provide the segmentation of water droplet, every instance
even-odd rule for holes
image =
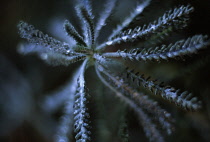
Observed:
[[[107,45],[110,45],[114,42],[111,41],[106,42]]]
[[[47,60],[48,58],[48,54],[44,53],[43,52],[40,56],[41,59],[43,60]]]
[[[100,66],[98,67],[99,71],[103,72],[103,68],[104,67]]]
[[[123,36],[122,38],[125,42],[127,40],[128,36]]]
[[[142,6],[138,6],[136,9],[137,12],[141,12],[143,9],[143,7]]]

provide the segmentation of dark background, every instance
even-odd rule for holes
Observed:
[[[33,125],[33,121],[35,122],[39,117],[41,110],[37,109],[39,105],[39,102],[43,96],[52,90],[62,85],[72,73],[77,64],[73,64],[68,67],[54,67],[47,65],[40,60],[37,56],[33,55],[23,56],[17,53],[17,45],[24,40],[19,37],[17,29],[17,25],[20,20],[26,21],[44,32],[56,38],[61,39],[60,35],[54,35],[53,26],[56,21],[63,21],[66,19],[70,19],[74,25],[78,23],[74,12],[73,5],[74,1],[68,0],[7,0],[1,1],[0,16],[0,76],[0,92],[0,142],[38,142],[51,141],[52,139],[51,134],[54,132],[43,132],[46,130],[41,131]],[[190,142],[202,141],[207,142],[210,138],[209,136],[210,132],[210,70],[209,66],[210,64],[209,56],[210,50],[209,48],[204,51],[199,52],[199,54],[187,59],[185,63],[174,63],[181,65],[178,68],[173,66],[167,67],[167,75],[171,80],[169,73],[173,76],[174,68],[181,71],[186,72],[169,82],[178,88],[186,89],[198,96],[203,102],[203,108],[200,112],[190,113],[165,105],[166,109],[168,106],[177,122],[176,132],[169,138],[169,141],[177,141],[181,142],[192,141]],[[195,9],[195,11],[191,16],[191,20],[188,27],[178,34],[184,37],[191,36],[195,34],[205,34],[210,35],[210,0],[184,0],[176,0],[172,1],[166,0],[158,0],[144,11],[149,14],[143,14],[143,22],[151,21],[160,16],[162,12],[181,4],[186,4],[190,3]],[[111,23],[116,23],[123,17],[120,15],[129,14],[125,7],[130,8],[134,5],[134,2],[129,0],[120,1],[120,7]],[[95,9],[95,13],[100,10],[102,0],[94,3]],[[192,66],[192,69],[189,67],[188,70],[181,70],[180,67],[190,66],[191,63],[196,63],[198,60],[197,64]],[[163,77],[163,81],[168,80]],[[48,127],[53,129],[53,126]]]

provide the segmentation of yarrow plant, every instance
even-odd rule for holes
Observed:
[[[144,92],[139,91],[140,86],[147,90],[151,91],[155,95],[160,96],[164,99],[169,101],[186,110],[197,110],[201,108],[201,102],[188,91],[183,91],[156,81],[144,76],[127,65],[123,63],[128,60],[135,62],[162,62],[172,60],[181,60],[187,55],[191,55],[204,48],[210,43],[207,35],[197,35],[166,45],[157,46],[168,34],[175,30],[181,29],[187,26],[187,22],[189,18],[189,14],[195,9],[189,5],[183,5],[170,10],[164,13],[163,16],[148,24],[131,28],[129,26],[143,11],[149,4],[151,0],[147,0],[141,1],[131,13],[118,25],[113,30],[111,34],[101,44],[97,39],[104,34],[99,32],[108,24],[108,19],[113,15],[117,0],[108,0],[105,5],[105,9],[99,14],[99,17],[96,21],[92,11],[92,7],[90,1],[86,0],[80,0],[77,4],[75,8],[78,18],[81,22],[82,35],[81,35],[67,19],[64,23],[64,32],[76,42],[68,43],[57,40],[40,31],[33,26],[23,21],[19,21],[18,28],[20,37],[26,39],[29,43],[21,45],[19,51],[24,54],[33,53],[37,54],[47,63],[54,66],[59,65],[67,66],[75,62],[82,61],[81,65],[74,75],[72,80],[62,89],[54,93],[56,100],[54,105],[57,106],[57,103],[65,102],[65,108],[64,115],[61,120],[58,129],[55,140],[58,142],[68,142],[68,136],[72,130],[72,125],[74,125],[75,138],[77,142],[85,142],[91,140],[90,115],[87,108],[89,97],[87,91],[87,87],[84,75],[86,70],[93,65],[97,75],[104,85],[111,89],[116,95],[123,102],[135,112],[138,119],[141,124],[146,135],[150,141],[159,142],[164,142],[164,137],[156,125],[160,125],[165,132],[170,135],[173,130],[171,114],[163,109]],[[126,43],[135,43],[133,47],[128,47],[123,49],[115,50],[122,45],[126,45]],[[124,141],[128,141],[129,137],[127,134],[123,134]],[[136,43],[144,41],[146,43],[141,46]],[[151,114],[156,117],[151,118]],[[116,72],[116,66],[118,69]]]

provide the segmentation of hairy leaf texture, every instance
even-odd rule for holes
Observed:
[[[144,25],[143,27],[138,27],[138,26],[133,29],[128,29],[124,31],[122,31],[118,34],[110,39],[110,40],[103,44],[102,44],[100,48],[102,48],[108,45],[113,45],[118,44],[122,42],[132,42],[140,38],[147,38],[157,34],[160,32],[161,32],[166,29],[173,28],[177,29],[181,28],[186,27],[187,16],[193,11],[193,6],[192,8],[189,4],[188,6],[181,6],[172,10],[170,10],[157,20],[153,22],[148,25]]]
[[[47,63],[54,66],[62,65],[67,66],[72,63],[82,60],[83,60],[87,57],[85,55],[79,54],[81,55],[67,56],[63,55],[54,53],[55,54],[51,53],[47,53],[49,54],[44,53],[42,55],[41,53],[41,58]]]
[[[84,73],[86,65],[87,60],[85,60],[82,66],[82,68],[80,76],[79,76],[77,81],[78,85],[77,87],[77,91],[75,95],[74,113],[74,118],[75,122],[74,124],[75,130],[74,130],[76,134],[75,138],[77,142],[88,141],[90,140],[90,133],[89,129],[90,127],[88,123],[90,123],[89,122],[88,118],[90,117],[88,112],[86,111],[88,110],[86,105],[87,105],[88,102],[87,97],[87,93],[85,87]]]
[[[98,37],[99,34],[101,30],[106,24],[108,19],[113,13],[113,11],[116,6],[116,1],[118,0],[109,0],[106,2],[105,9],[104,11],[99,14],[101,14],[99,19],[98,20],[97,25],[96,23],[95,34],[96,36],[94,37]]]
[[[124,101],[136,112],[141,124],[143,125],[146,135],[151,141],[157,141],[164,142],[163,137],[160,133],[159,130],[156,129],[156,125],[152,122],[148,116],[143,110],[143,109],[149,112],[151,112],[156,115],[159,120],[159,122],[162,126],[162,127],[166,129],[169,135],[171,133],[172,127],[170,121],[170,114],[160,108],[156,103],[151,100],[150,100],[145,96],[141,94],[140,94],[134,90],[126,84],[124,84],[123,80],[117,80],[119,79],[108,72],[107,72],[105,68],[101,66],[100,65],[98,70],[97,68],[96,71],[98,75],[105,84],[111,89],[116,92],[117,96],[121,98],[123,102]],[[100,72],[101,72],[107,77],[110,79],[109,82],[102,76]],[[155,112],[153,108],[157,110]],[[160,115],[161,114],[160,118],[158,115]],[[150,124],[152,125],[147,125]]]
[[[163,85],[163,83],[157,84],[159,83],[154,83],[157,81],[153,81],[149,79],[151,78],[146,78],[142,75],[138,75],[138,73],[134,73],[133,70],[127,70],[127,76],[131,78],[134,82],[135,80],[139,86],[142,85],[149,90],[153,92],[154,92],[155,95],[159,95],[168,100],[176,104],[177,105],[182,107],[186,109],[192,110],[196,110],[201,108],[201,103],[197,98],[192,96],[192,94],[187,92],[188,91],[180,92],[179,88],[178,90],[172,87],[167,85]]]
[[[126,17],[124,21],[119,25],[117,25],[117,27],[113,32],[108,39],[110,40],[111,39],[117,35],[127,26],[133,21],[135,17],[143,12],[144,8],[148,6],[151,0],[146,0],[142,3],[137,5],[136,7],[131,13],[128,17]]]
[[[26,39],[31,43],[32,43],[43,46],[45,48],[46,48],[45,50],[57,53],[66,54],[70,52],[70,47],[65,43],[57,40],[51,37],[50,37],[42,32],[34,28],[36,27],[33,26],[28,24],[28,23],[21,21],[20,21],[18,25],[19,33],[21,37]]]
[[[87,46],[85,42],[84,41],[83,36],[82,38],[79,34],[67,19],[64,23],[64,29],[69,37],[72,37],[79,45],[87,47],[85,46]]]
[[[185,40],[180,40],[173,44],[169,44],[168,46],[164,45],[157,47],[154,48],[152,47],[148,49],[144,48],[145,49],[133,49],[128,52],[126,51],[120,51],[120,50],[116,52],[106,53],[102,54],[102,56],[107,57],[120,57],[126,59],[141,61],[158,61],[172,59],[176,59],[185,55],[190,55],[194,53],[195,54],[200,49],[205,48],[209,45],[209,41],[208,36],[198,35],[196,35],[192,37]]]
[[[112,118],[112,115],[108,115],[109,120],[120,119],[128,111],[127,107],[132,109],[139,122],[142,126],[146,136],[151,142],[165,142],[164,133],[170,135],[174,130],[174,120],[169,112],[162,108],[162,104],[150,98],[145,89],[151,91],[151,93],[160,97],[155,99],[164,99],[176,105],[185,110],[189,110],[198,111],[201,107],[201,101],[196,97],[187,91],[181,91],[170,86],[145,77],[139,73],[141,67],[144,68],[144,64],[153,62],[154,64],[161,62],[168,61],[168,64],[172,60],[195,54],[209,46],[210,41],[207,35],[198,34],[182,40],[177,41],[168,45],[164,43],[160,44],[164,38],[174,31],[185,28],[189,19],[189,15],[195,9],[189,5],[176,7],[168,11],[151,23],[130,28],[131,23],[135,22],[135,18],[141,15],[146,7],[148,7],[152,0],[143,0],[138,3],[130,13],[128,17],[123,18],[122,22],[111,26],[115,27],[110,35],[106,37],[103,36],[110,32],[102,33],[102,29],[111,24],[112,16],[118,8],[117,4],[118,0],[107,0],[101,13],[92,7],[92,1],[88,0],[77,0],[75,7],[75,11],[80,24],[80,30],[68,20],[65,20],[63,26],[64,31],[69,38],[73,39],[73,44],[60,41],[45,34],[26,22],[20,21],[17,27],[21,38],[28,41],[25,43],[20,43],[18,51],[23,54],[35,53],[48,64],[55,66],[62,65],[67,66],[76,62],[83,63],[72,77],[73,79],[62,88],[48,96],[43,102],[42,107],[46,113],[52,113],[64,103],[64,107],[63,116],[60,120],[55,134],[57,142],[69,142],[69,137],[74,126],[75,141],[82,142],[95,141],[95,138],[99,140],[104,137],[109,136],[106,140],[118,141],[119,140],[127,141],[132,139],[129,123],[125,125],[126,117],[123,121],[118,129],[121,136],[116,139],[113,136],[117,130],[107,129],[107,127],[93,127],[105,130],[96,132],[91,128],[90,119],[90,114],[95,114],[88,109],[89,105],[89,99],[87,91],[88,81],[86,83],[85,73],[88,68],[93,66],[98,77],[106,87],[126,105],[122,107],[117,104],[123,113],[117,118]],[[107,93],[105,97],[110,99],[109,103],[105,104],[110,109],[105,112],[112,113],[112,103],[113,95]],[[99,114],[106,113],[99,107],[103,106],[100,102],[96,103],[91,100],[100,112]],[[138,69],[130,69],[132,65],[128,65],[127,63],[133,64],[135,60],[139,65]],[[105,92],[99,91],[101,98],[97,100],[103,100]],[[91,83],[98,83],[90,75]],[[97,41],[103,37],[103,43]],[[93,116],[93,121],[97,120],[97,116]],[[126,129],[125,133],[122,132],[122,127]],[[112,125],[115,121],[107,121]],[[93,88],[97,91],[98,84]],[[134,40],[137,48],[133,46]],[[95,12],[100,17],[95,17]],[[102,122],[104,126],[107,123]]]

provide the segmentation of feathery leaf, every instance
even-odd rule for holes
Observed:
[[[87,57],[84,55],[80,54],[71,56],[67,56],[53,53],[44,53],[39,56],[41,56],[41,60],[42,59],[48,64],[54,66],[58,66],[62,65],[67,66],[70,64],[77,62],[81,60],[83,60]]]
[[[95,43],[95,32],[93,20],[93,15],[91,15],[91,13],[89,9],[87,9],[83,6],[80,6],[80,4],[77,8],[77,10],[79,14],[79,15],[83,21],[83,24],[84,22],[86,32],[84,32],[88,34],[83,36],[86,37],[90,38],[86,40],[89,40],[86,42],[90,43],[87,45],[91,46],[89,45],[94,45]],[[88,35],[90,36],[87,36]]]
[[[32,43],[43,46],[48,51],[54,52],[57,53],[66,54],[70,52],[71,50],[71,49],[68,45],[68,44],[57,40],[51,37],[50,37],[42,32],[34,28],[34,26],[28,24],[28,23],[21,21],[20,21],[18,25],[19,33],[21,37],[26,39],[31,43]]]
[[[108,0],[105,6],[105,10],[101,13],[97,23],[96,25],[95,32],[95,37],[97,38],[101,30],[106,24],[108,18],[112,15],[113,11],[113,10],[116,6],[116,1],[118,0]]]
[[[163,130],[168,134],[171,134],[173,130],[173,120],[168,112],[160,107],[158,103],[151,99],[147,95],[142,93],[139,87],[141,85],[146,89],[151,91],[155,95],[161,96],[184,109],[191,110],[198,110],[201,106],[201,102],[186,91],[183,92],[170,86],[151,80],[150,77],[146,78],[139,73],[124,67],[124,62],[117,59],[125,59],[148,62],[153,61],[163,61],[171,59],[178,59],[195,53],[199,50],[204,48],[210,44],[208,37],[204,35],[196,35],[185,40],[181,40],[172,44],[155,47],[157,43],[161,42],[169,33],[175,30],[184,28],[187,24],[189,14],[194,10],[190,5],[185,6],[181,6],[167,12],[157,20],[147,25],[133,27],[132,29],[129,29],[130,25],[143,11],[149,4],[151,0],[142,0],[130,14],[130,15],[123,20],[121,24],[118,24],[106,41],[99,45],[97,39],[99,36],[100,32],[104,26],[109,24],[107,21],[115,11],[117,0],[108,0],[105,5],[105,9],[102,13],[98,14],[100,16],[95,26],[95,18],[92,12],[91,0],[78,0],[75,8],[77,15],[80,19],[82,31],[81,35],[67,19],[64,23],[64,30],[68,36],[75,40],[74,45],[72,47],[64,42],[55,39],[34,28],[34,26],[22,21],[18,25],[19,35],[30,43],[23,43],[19,45],[19,52],[23,54],[36,53],[47,63],[51,65],[67,65],[81,60],[85,60],[81,66],[73,76],[73,80],[61,89],[53,93],[47,98],[42,106],[48,114],[51,113],[63,103],[65,103],[64,115],[61,118],[56,135],[56,140],[65,142],[69,141],[67,136],[71,133],[72,129],[70,128],[74,121],[75,138],[77,142],[85,142],[90,141],[90,129],[88,107],[88,98],[84,76],[86,68],[95,65],[96,72],[100,80],[108,87],[129,107],[135,112],[149,140],[155,142],[165,142],[162,134]],[[134,40],[136,44],[144,46],[134,49],[114,50],[110,51],[109,47],[112,46],[121,49],[125,48],[115,44],[125,43],[130,46]],[[116,103],[121,110],[125,111],[127,109]],[[113,135],[111,130],[108,135],[111,137]],[[128,140],[126,133],[124,141]],[[111,115],[107,116],[112,119]],[[153,43],[154,47],[150,47]],[[101,93],[100,97],[104,96]],[[100,34],[104,36],[106,34]],[[116,113],[114,117],[118,115]],[[106,123],[101,122],[105,125]]]
[[[178,90],[170,86],[166,86],[161,83],[160,84],[154,83],[156,82],[148,79],[144,79],[146,78],[142,76],[144,75],[138,75],[131,70],[127,69],[127,73],[129,78],[134,81],[136,80],[137,84],[138,85],[140,86],[141,85],[147,89],[153,92],[154,92],[155,95],[159,95],[163,97],[164,99],[168,100],[185,109],[194,110],[200,109],[201,107],[201,103],[197,98],[192,96],[192,94],[187,92],[188,91],[180,92],[179,88]]]
[[[104,46],[118,44],[122,42],[131,42],[139,38],[151,37],[153,35],[158,33],[158,31],[161,31],[171,26],[177,29],[181,27],[186,27],[186,21],[188,20],[187,16],[193,11],[193,8],[189,5],[187,6],[181,6],[172,10],[170,10],[167,12],[161,17],[156,21],[153,22],[148,25],[144,25],[143,27],[138,27],[138,26],[133,29],[129,29],[121,32],[117,35],[114,37],[110,39],[105,44],[101,45],[102,47]]]
[[[163,46],[153,48],[153,47],[148,49],[144,48],[143,50],[141,49],[133,49],[128,52],[126,51],[120,51],[109,53],[105,53],[101,55],[104,57],[120,57],[126,59],[130,59],[131,61],[135,60],[140,61],[158,61],[171,59],[175,59],[182,56],[189,55],[197,53],[197,51],[203,48],[206,48],[210,43],[208,36],[204,35],[196,35],[192,37],[185,40],[180,40],[173,44],[169,44],[168,46],[164,45],[161,45]]]
[[[122,99],[124,101],[136,112],[139,119],[140,119],[140,123],[144,126],[144,128],[146,135],[152,141],[157,141],[164,142],[163,138],[159,131],[155,128],[155,125],[149,118],[142,109],[142,106],[145,110],[150,111],[151,111],[151,108],[148,109],[149,106],[153,107],[153,105],[157,106],[156,104],[149,100],[145,97],[132,90],[132,88],[123,83],[123,81],[122,80],[118,80],[104,69],[102,66],[98,65],[98,66],[96,69],[97,74],[104,84],[108,86],[111,89],[116,92],[116,95]],[[165,118],[165,121],[158,121],[166,128],[167,126],[169,134],[171,133],[171,125]],[[101,72],[106,75],[109,79],[109,83],[103,78],[100,72]],[[158,106],[157,108],[155,108],[159,111],[157,112],[153,110],[153,113],[160,115],[157,113],[162,113],[162,109],[159,110]],[[165,116],[170,117],[169,115],[165,115]],[[126,96],[122,94],[127,94]],[[113,85],[113,86],[111,85],[112,83]],[[149,122],[149,123],[146,122],[150,121]],[[145,104],[148,103],[150,104]]]
[[[79,45],[87,47],[86,42],[85,44],[84,40],[75,29],[67,19],[64,23],[64,30],[66,31],[67,35],[73,38],[77,43]]]
[[[81,73],[79,77],[78,78],[77,82],[78,84],[77,88],[77,92],[75,95],[74,113],[74,117],[75,123],[74,122],[75,129],[76,130],[74,130],[76,134],[75,138],[77,142],[85,141],[90,141],[90,134],[89,127],[90,129],[89,122],[89,117],[90,117],[88,112],[86,111],[88,110],[86,105],[87,105],[88,102],[87,97],[87,93],[85,87],[84,73],[86,66],[87,60],[85,60],[82,66],[82,69],[80,73]]]
[[[136,7],[126,19],[119,25],[117,27],[114,31],[113,29],[113,32],[108,39],[110,40],[118,34],[127,26],[133,21],[136,16],[142,13],[145,8],[146,7],[148,6],[151,0],[144,0],[144,2],[140,4],[139,3]]]

